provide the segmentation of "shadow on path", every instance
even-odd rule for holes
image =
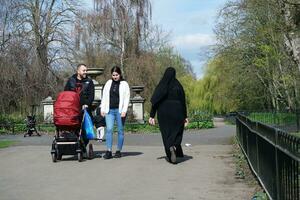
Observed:
[[[187,161],[191,159],[193,159],[193,157],[188,155],[184,155],[184,157],[177,157],[177,164]],[[165,159],[168,163],[167,158],[166,156],[160,156],[162,157],[158,157],[157,160],[164,159]]]

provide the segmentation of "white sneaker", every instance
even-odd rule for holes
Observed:
[[[103,140],[105,133],[105,127],[99,127],[97,130],[97,137],[100,137],[97,139],[102,140]]]
[[[96,133],[97,132],[96,136],[99,141],[101,138],[101,127],[97,128],[97,129]]]

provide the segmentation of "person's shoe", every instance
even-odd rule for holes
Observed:
[[[102,157],[105,159],[111,159],[112,157],[112,152],[110,151],[106,151],[105,155]]]
[[[171,163],[176,164],[177,160],[176,155],[176,151],[174,146],[171,146],[170,148],[170,152],[171,154],[170,159]]]
[[[121,158],[121,152],[119,150],[115,152],[114,158]]]

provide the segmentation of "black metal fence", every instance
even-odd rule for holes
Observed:
[[[244,115],[238,114],[236,118],[236,132],[239,143],[254,173],[255,174],[267,193],[270,199],[279,200],[300,200],[300,157],[300,138],[291,135],[279,129],[254,121],[252,121]]]
[[[264,110],[256,111],[253,110],[249,111],[242,111],[238,112],[246,116],[250,119],[254,121],[257,121],[268,125],[285,131],[291,133],[300,131],[300,113],[297,109],[297,111],[290,111],[284,110],[276,111],[268,110],[262,111]],[[232,116],[236,115],[236,112],[232,112],[234,113],[229,113],[228,116]]]

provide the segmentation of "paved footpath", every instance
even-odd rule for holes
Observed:
[[[0,140],[11,139],[20,141],[17,145],[0,150],[0,200],[65,200],[69,199],[76,200],[98,200],[102,199],[121,200],[139,200],[143,199],[164,200],[174,199],[179,200],[220,200],[246,200],[250,199],[254,189],[234,177],[235,169],[231,152],[232,148],[230,141],[235,132],[235,126],[220,125],[216,128],[206,130],[190,131],[185,133],[182,144],[185,156],[176,166],[165,162],[161,138],[160,134],[125,134],[125,143],[123,151],[123,157],[119,159],[104,160],[101,156],[104,152],[105,148],[104,144],[100,144],[93,141],[96,158],[79,163],[73,156],[65,156],[62,161],[52,164],[50,153],[51,137],[44,135],[40,137],[4,136],[0,136]],[[192,144],[187,146],[184,144]]]

